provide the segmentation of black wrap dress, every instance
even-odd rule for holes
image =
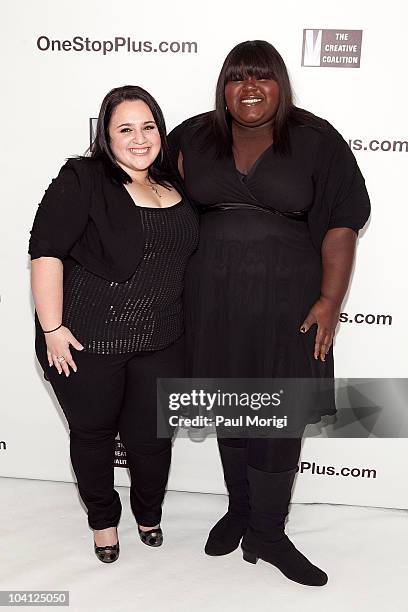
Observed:
[[[210,127],[203,127],[204,115],[186,121],[172,131],[169,137],[174,158],[182,151],[185,186],[187,193],[200,211],[200,243],[188,266],[185,288],[185,314],[190,375],[194,377],[241,378],[293,378],[332,379],[334,375],[333,350],[329,351],[325,363],[313,357],[317,325],[303,335],[299,329],[314,302],[319,298],[322,272],[321,243],[328,228],[347,227],[358,232],[369,216],[369,202],[362,175],[347,144],[331,125],[323,121],[321,127],[290,126],[291,154],[281,155],[271,146],[265,150],[245,176],[237,171],[233,157],[218,158],[209,138]],[[303,423],[319,421],[322,415],[335,413],[334,393],[325,393],[303,412]]]

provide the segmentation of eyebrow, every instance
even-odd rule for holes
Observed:
[[[126,127],[131,126],[136,124],[132,123],[128,122],[129,123],[124,123],[117,126],[117,128],[123,127],[126,126]],[[155,121],[151,120],[149,120],[144,122],[143,121],[143,125],[151,124],[155,124]]]

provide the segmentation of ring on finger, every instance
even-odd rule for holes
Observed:
[[[57,360],[59,363],[63,363],[65,360],[66,359],[62,356],[58,356],[57,359]]]

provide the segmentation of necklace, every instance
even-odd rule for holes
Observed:
[[[152,183],[151,182],[149,177],[148,180],[149,184],[147,186],[151,188],[156,195],[160,198],[162,198],[162,196],[159,192],[156,186]]]
[[[133,182],[139,186],[140,187],[145,187],[150,188],[161,200],[162,196],[157,187],[154,183],[151,182],[150,177],[147,177],[147,178],[146,182],[141,182],[134,180]]]

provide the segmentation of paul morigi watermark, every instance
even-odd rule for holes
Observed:
[[[169,424],[174,427],[201,427],[220,426],[241,428],[245,426],[250,427],[273,427],[281,429],[287,426],[288,420],[286,415],[279,417],[275,415],[268,417],[262,417],[258,414],[239,414],[235,416],[227,416],[223,414],[216,413],[225,408],[229,409],[234,407],[237,412],[241,412],[242,408],[256,411],[266,407],[280,407],[282,399],[283,390],[273,393],[248,393],[226,392],[219,389],[215,392],[209,392],[203,389],[191,389],[191,392],[174,392],[169,394],[169,410],[177,413],[169,416]],[[185,416],[178,411],[187,409],[198,413],[193,416]]]
[[[319,398],[334,406],[333,383],[324,379],[162,379],[158,385],[158,437],[166,437],[177,428],[182,436],[185,429],[210,429],[217,432],[218,437],[293,437],[298,435],[305,423],[305,415],[313,411]]]

